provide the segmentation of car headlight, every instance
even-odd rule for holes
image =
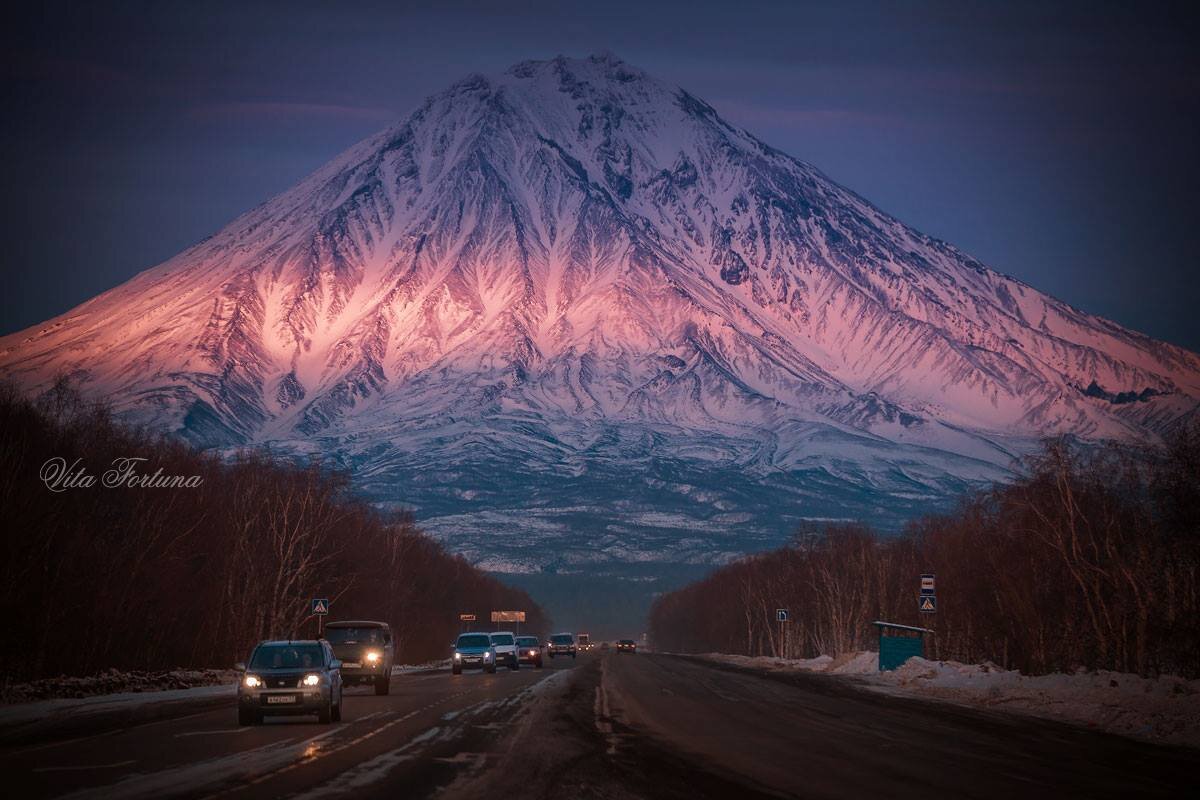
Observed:
[[[456,651],[453,656],[455,660],[461,660],[462,656],[462,654],[461,653]]]
[[[492,657],[492,653],[487,651],[484,655],[484,659],[489,661]]]
[[[251,688],[255,688],[262,685],[262,681],[255,675],[248,674],[244,676],[243,682],[246,687]]]
[[[381,657],[380,653],[376,651],[371,651],[366,653],[366,659],[368,662],[375,663],[379,661]]]
[[[321,679],[318,674],[307,674],[303,680],[303,685],[308,686],[315,686],[319,685]]]

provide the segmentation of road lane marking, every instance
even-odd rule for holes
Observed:
[[[175,734],[175,738],[179,738],[195,736],[228,734],[229,735],[248,732],[251,728],[247,726],[231,729],[207,730],[184,732]]]
[[[607,755],[616,755],[618,739],[612,728],[611,717],[608,695],[605,685],[605,663],[602,659],[600,663],[600,680],[596,688],[594,706],[595,724],[597,729],[605,739],[607,743]]]
[[[107,764],[85,765],[53,766],[37,767],[31,771],[40,773],[64,771],[82,771],[117,768],[130,765],[137,763],[135,759]]]

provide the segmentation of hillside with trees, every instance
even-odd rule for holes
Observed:
[[[1149,451],[1127,447],[1085,449],[1064,440],[1049,441],[1027,465],[1024,478],[967,499],[952,513],[915,520],[901,536],[883,537],[860,525],[839,525],[798,532],[789,547],[737,561],[692,584],[658,598],[651,610],[650,631],[656,649],[681,652],[718,652],[798,658],[876,648],[874,619],[933,628],[926,655],[972,663],[987,661],[1030,674],[1085,668],[1200,677],[1200,425],[1180,427],[1162,450]],[[937,574],[937,614],[918,613],[919,575]],[[789,608],[792,618],[782,643],[774,609]]]
[[[316,464],[298,465],[247,451],[221,459],[178,442],[121,426],[103,405],[85,403],[63,383],[34,402],[7,388],[0,390],[0,504],[4,517],[0,551],[0,600],[6,628],[0,649],[0,675],[5,683],[62,675],[88,675],[107,668],[148,670],[178,667],[227,667],[245,658],[256,641],[270,637],[314,637],[317,623],[309,614],[310,597],[331,598],[332,618],[386,619],[397,631],[397,662],[410,663],[445,657],[459,628],[458,613],[474,613],[483,621],[492,609],[526,609],[529,631],[543,631],[550,622],[525,592],[506,586],[441,547],[418,529],[410,515],[383,515],[351,494],[346,477]],[[196,477],[191,486],[144,486],[134,477],[103,485],[115,462],[136,457],[134,475]],[[86,469],[93,483],[61,479],[53,491],[54,458],[70,473],[74,464]]]

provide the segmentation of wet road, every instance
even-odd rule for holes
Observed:
[[[1189,797],[1200,774],[1200,751],[1159,746],[1030,717],[980,711],[941,703],[882,695],[830,675],[768,675],[687,658],[651,654],[625,655],[610,653],[598,662],[581,666],[577,676],[522,739],[509,744],[492,768],[472,781],[460,781],[455,795],[470,798],[521,788],[526,796],[551,797],[567,792],[609,797],[687,798],[756,797],[839,798],[1088,798]],[[568,762],[570,770],[555,770],[554,765]]]
[[[515,673],[503,668],[493,675],[470,671],[455,677],[448,670],[433,674],[394,676],[389,696],[378,698],[368,686],[345,690],[342,723],[318,725],[313,717],[274,717],[261,726],[238,727],[233,700],[214,709],[175,718],[27,746],[11,746],[0,749],[0,764],[7,786],[20,789],[13,797],[103,796],[112,798],[334,796],[348,787],[366,788],[385,793],[387,788],[403,784],[406,797],[430,793],[471,761],[470,749],[485,745],[491,731],[500,729],[540,682],[572,668],[571,659],[556,659],[541,670],[523,667]]]
[[[815,675],[766,675],[691,659],[653,654],[623,655],[611,651],[512,672],[396,676],[389,697],[377,698],[365,688],[347,692],[344,723],[327,726],[286,718],[253,728],[237,728],[232,701],[216,709],[63,741],[0,749],[0,766],[20,797],[85,796],[116,797],[494,797],[713,798],[996,797],[1176,797],[1189,793],[1200,770],[1200,752],[1152,745],[1047,721],[877,694],[835,677]]]

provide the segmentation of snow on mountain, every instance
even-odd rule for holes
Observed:
[[[355,146],[297,185],[168,261],[40,326],[0,339],[0,374],[35,392],[63,373],[133,418],[218,450],[249,445],[324,456],[352,469],[361,488],[382,504],[414,507],[427,527],[485,566],[507,570],[563,569],[586,561],[706,562],[777,542],[802,518],[866,518],[890,523],[934,507],[968,486],[1008,476],[1014,458],[1045,434],[1070,433],[1085,439],[1152,440],[1197,410],[1200,357],[1071,307],[910,228],[801,162],[727,123],[709,105],[610,56],[519,63],[500,76],[471,76],[428,100],[404,121]]]

